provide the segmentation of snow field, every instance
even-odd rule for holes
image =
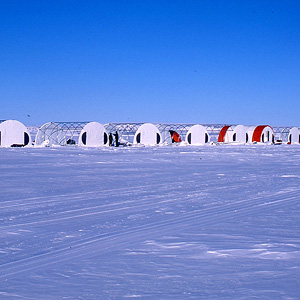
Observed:
[[[287,145],[275,146],[252,145],[242,146],[223,145],[212,147],[178,147],[99,149],[73,147],[47,148],[0,149],[1,186],[0,215],[0,298],[7,299],[126,299],[130,298],[151,299],[299,299],[300,273],[300,254],[299,219],[300,147]]]

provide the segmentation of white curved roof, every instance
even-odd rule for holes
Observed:
[[[291,144],[299,144],[300,142],[300,128],[296,127],[294,127],[290,129],[289,134],[289,141],[287,141]]]
[[[185,141],[187,144],[194,145],[203,145],[209,142],[210,138],[207,131],[205,127],[201,125],[195,125],[191,127],[187,133]]]
[[[106,131],[103,125],[97,122],[91,122],[87,124],[86,124],[82,130],[79,137],[78,145],[81,146],[86,146],[95,147],[104,146],[108,145],[108,136]]]
[[[25,125],[24,125],[20,122],[16,120],[9,120],[2,122],[0,125],[0,146],[5,147],[9,147],[13,145],[22,145],[24,146],[31,145],[31,138],[29,133]]]
[[[157,145],[161,143],[162,141],[161,133],[155,125],[151,123],[146,123],[142,125],[141,125],[136,132],[134,137],[133,144],[138,145],[136,144],[141,144],[151,146]]]
[[[247,142],[246,135],[248,127],[243,125],[235,125],[237,126],[232,126],[233,131],[232,138],[232,142],[242,143],[246,143]]]

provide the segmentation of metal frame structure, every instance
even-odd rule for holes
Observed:
[[[36,135],[36,139],[37,141],[38,134],[42,134],[43,136],[44,141],[49,140],[52,138],[56,137],[58,145],[64,146],[70,144],[78,144],[78,139],[82,129],[83,129],[85,125],[89,123],[90,122],[50,122],[43,125],[39,128],[37,133]]]
[[[275,140],[279,140],[283,142],[283,143],[287,143],[290,131],[293,127],[286,127],[280,126],[276,127],[272,127],[274,132],[275,138]]]
[[[26,126],[28,130],[31,137],[32,141],[34,141],[37,133],[40,127],[41,126],[36,126],[32,125],[34,126]]]
[[[128,143],[132,144],[133,142],[134,136],[139,127],[145,123],[108,123],[103,125],[105,128],[108,134],[113,134],[116,132],[118,132],[120,142],[123,143]]]
[[[182,141],[184,141],[187,133],[188,131],[194,124],[173,124],[161,123],[159,124],[155,124],[159,130],[162,136],[162,142],[165,143],[171,144],[172,143],[171,139],[170,130],[173,131],[177,132],[180,136]]]

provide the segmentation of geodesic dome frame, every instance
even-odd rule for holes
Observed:
[[[275,138],[275,140],[280,141],[284,143],[286,143],[288,142],[290,130],[292,129],[292,127],[284,126],[277,126],[273,127],[274,134]]]
[[[40,145],[44,142],[51,141],[51,144],[59,145],[64,146],[69,144],[71,145],[78,144],[79,134],[80,136],[81,131],[85,125],[90,122],[48,122],[40,127],[36,135],[36,139],[35,140],[37,144],[35,145]]]
[[[116,132],[118,132],[119,138],[120,143],[126,143],[133,144],[134,136],[139,127],[145,123],[106,123],[108,124],[104,124],[104,126],[108,134],[113,134]]]
[[[177,123],[172,124],[160,123],[161,124],[156,124],[156,125],[160,132],[162,137],[162,143],[164,143],[171,144],[172,142],[170,131],[173,131],[178,133],[182,141],[184,141],[187,133],[189,129],[194,125],[192,124],[175,124]]]

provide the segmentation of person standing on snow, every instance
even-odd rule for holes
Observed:
[[[115,134],[114,133],[115,139],[115,147],[118,147],[119,145],[119,140],[118,142],[119,138],[117,130]]]
[[[113,138],[112,133],[110,133],[109,136],[109,146],[112,146]]]

